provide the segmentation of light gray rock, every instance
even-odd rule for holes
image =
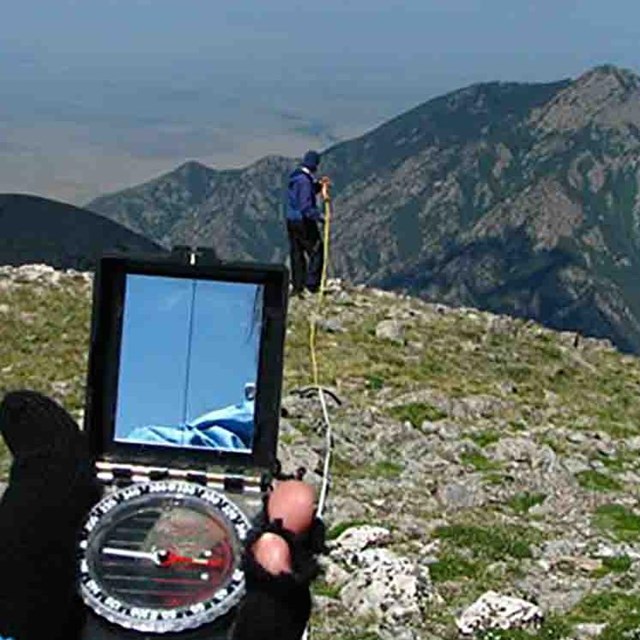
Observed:
[[[390,623],[416,621],[420,619],[422,607],[425,603],[439,599],[432,586],[427,568],[417,564],[405,557],[401,557],[386,549],[367,549],[356,554],[356,570],[342,589],[340,594],[343,605],[356,616],[372,616]]]
[[[604,456],[609,457],[614,457],[617,452],[615,445],[610,442],[604,442],[600,441],[602,442],[597,442],[596,447],[597,452]]]
[[[492,458],[501,462],[512,462],[524,464],[528,464],[532,469],[542,469],[548,471],[552,470],[555,466],[557,461],[557,457],[554,451],[547,445],[540,445],[531,439],[523,437],[515,437],[511,438],[503,438],[496,443],[487,447],[487,451]]]
[[[568,441],[574,444],[582,444],[587,442],[588,438],[583,432],[577,431],[570,431],[566,437]]]
[[[480,631],[495,629],[507,630],[512,629],[519,629],[534,626],[543,620],[543,612],[538,606],[521,599],[502,595],[493,591],[489,591],[482,596],[463,613],[456,621],[458,629],[462,635],[470,636]]]
[[[429,640],[429,639],[422,637],[418,632],[411,628],[395,625],[390,628],[386,628],[382,625],[378,632],[380,640]]]
[[[447,441],[456,441],[460,439],[461,435],[461,428],[457,424],[450,422],[445,422],[439,425],[438,434],[441,439]]]
[[[278,450],[278,457],[282,465],[283,470],[288,473],[292,473],[302,466],[307,472],[304,480],[316,485],[322,473],[322,459],[320,455],[310,447],[304,444],[288,446],[280,442]]]
[[[590,464],[583,458],[568,458],[564,460],[562,464],[568,472],[575,475],[582,472],[587,471],[591,468]]]
[[[391,541],[391,532],[384,527],[368,525],[361,525],[348,528],[331,544],[331,557],[345,560],[354,554],[363,551],[369,547],[387,544]]]
[[[324,578],[328,584],[338,587],[340,587],[348,581],[350,574],[338,564],[325,556],[321,556],[320,559],[324,573]]]
[[[477,395],[452,400],[449,412],[453,418],[466,420],[482,418],[489,418],[497,413],[505,411],[510,403],[498,397],[487,395]]]
[[[481,481],[481,476],[468,475],[462,480],[456,480],[445,484],[439,487],[437,493],[437,497],[445,509],[452,511],[483,506],[487,502],[487,497]]]
[[[405,341],[404,333],[405,333],[402,323],[396,320],[383,320],[376,325],[375,332],[376,338],[389,340],[404,345]]]
[[[635,436],[624,441],[628,450],[632,452],[640,452],[640,436]]]
[[[583,623],[575,626],[574,631],[576,640],[588,640],[598,638],[606,628],[609,625],[605,624]]]
[[[319,319],[317,323],[318,328],[326,332],[331,333],[343,333],[346,331],[340,319],[336,317],[325,319]]]
[[[566,538],[559,539],[555,539],[545,542],[542,547],[541,554],[543,558],[550,560],[552,564],[556,562],[561,558],[566,557],[577,556],[583,553],[586,547],[586,543]]]
[[[626,543],[617,543],[599,542],[593,554],[594,557],[599,558],[612,558],[626,556],[634,561],[640,560],[640,546]]]

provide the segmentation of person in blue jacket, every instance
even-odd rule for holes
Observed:
[[[315,176],[320,162],[320,153],[310,150],[305,154],[301,164],[291,174],[288,181],[287,200],[287,231],[289,240],[291,264],[293,295],[304,295],[305,288],[313,294],[319,290],[323,264],[323,240],[317,223],[323,221],[323,215],[317,204],[317,194],[320,193],[327,198],[328,179],[317,180]]]

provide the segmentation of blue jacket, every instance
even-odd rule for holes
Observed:
[[[286,216],[288,221],[299,221],[305,218],[312,220],[323,220],[322,211],[318,208],[316,200],[316,193],[320,191],[320,184],[315,179],[311,173],[307,173],[303,167],[298,167],[291,175],[289,179],[287,194],[287,212]]]

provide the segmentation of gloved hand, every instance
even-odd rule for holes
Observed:
[[[330,194],[329,190],[331,185],[331,179],[327,176],[323,176],[319,179],[320,187],[320,191],[322,198],[326,201],[330,200]]]
[[[75,589],[76,565],[76,535],[85,516],[100,496],[84,436],[71,416],[55,402],[36,392],[22,391],[7,394],[0,405],[0,432],[13,456],[9,485],[0,503],[0,635],[18,640],[74,640],[80,631],[81,605]]]
[[[278,484],[272,494],[265,498],[263,510],[246,540],[243,561],[247,585],[247,594],[237,617],[233,640],[299,640],[305,630],[311,611],[310,582],[320,573],[316,555],[325,551],[325,530],[323,522],[314,515],[314,490],[302,481],[289,480]]]

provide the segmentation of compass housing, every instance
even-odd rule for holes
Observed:
[[[112,624],[138,632],[174,633],[207,625],[226,613],[238,603],[245,591],[244,575],[240,569],[241,546],[251,525],[247,516],[222,493],[181,480],[133,484],[111,493],[93,508],[84,524],[79,541],[79,585],[82,598],[93,611]]]
[[[208,471],[214,470],[251,471],[269,474],[275,467],[281,392],[288,281],[288,272],[284,266],[269,264],[214,262],[201,263],[196,254],[186,255],[182,253],[165,257],[108,255],[101,259],[95,276],[93,311],[85,419],[85,428],[96,460],[116,465],[120,464]],[[255,380],[251,380],[240,390],[255,408],[251,448],[183,447],[170,444],[125,441],[116,434],[121,376],[126,359],[123,348],[128,299],[127,291],[132,279],[140,278],[192,282],[203,286],[250,285],[260,289],[261,299]],[[225,375],[225,367],[234,363],[212,361],[211,366],[221,375]],[[160,350],[166,346],[161,343],[156,346]],[[233,317],[224,320],[233,323]]]

